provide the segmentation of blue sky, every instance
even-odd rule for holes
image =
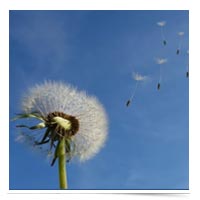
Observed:
[[[105,146],[93,159],[83,163],[70,162],[67,166],[69,189],[189,189],[189,183],[189,126],[188,122],[189,108],[189,89],[188,80],[185,75],[188,62],[187,50],[189,49],[189,11],[183,11],[10,11],[10,118],[20,111],[20,100],[25,91],[37,83],[41,83],[45,80],[59,80],[69,83],[90,94],[97,96],[106,109],[109,119],[109,136]],[[9,182],[10,189],[58,189],[58,172],[57,165],[51,167],[45,157],[31,150],[25,145],[15,142],[15,138],[17,134],[16,122],[10,122],[10,164]],[[136,82],[132,78],[133,71],[149,77],[149,79],[139,84],[132,104],[128,108],[124,105],[131,95]],[[156,90],[159,77],[159,68],[154,59],[159,57],[167,58],[168,62],[162,66],[162,76],[161,91]],[[159,27],[155,23],[166,20],[165,33],[168,45],[163,46]],[[184,31],[181,53],[176,55],[179,39],[177,32]]]

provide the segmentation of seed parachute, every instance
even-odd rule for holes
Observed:
[[[126,103],[127,108],[131,103],[132,102],[134,97],[135,97],[136,91],[138,87],[139,82],[147,80],[148,77],[147,76],[143,76],[138,73],[133,72],[135,73],[133,73],[133,78],[136,82],[136,83],[131,96]]]
[[[184,32],[178,32],[179,40],[178,48],[177,49],[176,54],[179,55],[181,50],[182,43],[182,39],[184,34]]]
[[[161,66],[167,62],[167,59],[165,58],[157,58],[156,61],[156,63],[160,66],[159,79],[157,86],[157,90],[160,90],[162,78],[162,70]]]
[[[161,32],[161,36],[164,47],[167,43],[167,42],[164,31],[164,27],[166,24],[166,22],[164,21],[159,21],[161,22],[157,22],[157,24],[160,28]]]

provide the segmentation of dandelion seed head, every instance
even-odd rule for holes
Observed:
[[[166,21],[161,21],[157,22],[157,25],[162,27],[163,26],[167,25],[166,24]]]
[[[49,113],[57,112],[64,113],[70,116],[74,116],[79,122],[78,132],[71,137],[71,139],[75,146],[75,148],[71,156],[74,157],[78,157],[82,161],[86,160],[94,156],[103,146],[106,140],[107,136],[107,132],[108,122],[106,113],[103,107],[99,101],[93,96],[89,96],[83,91],[79,91],[71,85],[65,84],[61,82],[49,82],[49,81],[42,84],[37,85],[29,90],[22,100],[22,108],[23,112],[28,113],[36,112],[44,118],[49,115]]]

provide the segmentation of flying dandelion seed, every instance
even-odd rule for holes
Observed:
[[[143,76],[138,73],[133,72],[135,73],[133,73],[133,78],[136,82],[133,92],[129,100],[127,101],[126,106],[128,107],[131,103],[133,100],[133,99],[135,96],[136,91],[138,87],[138,83],[141,81],[144,81],[148,79],[148,77],[147,76]]]
[[[187,51],[188,59],[188,65],[186,67],[186,76],[188,79],[189,75],[189,50]]]
[[[138,85],[138,81],[137,81],[134,88],[133,92],[129,100],[127,101],[126,106],[128,107],[132,102],[136,92]]]
[[[165,58],[157,58],[156,61],[157,64],[160,65],[159,78],[158,84],[157,85],[157,89],[160,90],[162,78],[162,70],[161,66],[167,62],[167,59]]]
[[[182,39],[184,34],[184,32],[178,32],[179,40],[178,48],[177,49],[176,54],[179,55],[180,53],[182,43]]]
[[[167,43],[164,32],[164,27],[166,24],[166,22],[164,21],[159,21],[161,22],[157,22],[157,24],[160,28],[161,32],[161,36],[163,43],[164,47]]]
[[[38,134],[30,133],[26,133],[20,134],[18,140],[29,143],[34,146],[41,146],[49,152],[51,152],[54,156],[51,165],[53,165],[58,157],[60,182],[60,188],[63,189],[67,188],[66,173],[66,160],[68,161],[73,158],[77,158],[81,161],[87,160],[93,157],[103,146],[107,137],[107,116],[103,107],[95,97],[87,96],[85,92],[81,91],[78,91],[73,87],[60,82],[46,82],[43,84],[37,85],[29,90],[29,91],[22,101],[22,109],[23,113],[18,115],[14,120],[26,118],[32,118],[36,119],[40,122],[35,126],[19,125],[16,127],[26,128],[30,131],[37,131],[45,129],[44,133],[39,132]]]

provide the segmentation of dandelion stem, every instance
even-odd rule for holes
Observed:
[[[66,163],[66,159],[65,144],[65,139],[63,136],[63,138],[58,145],[59,145],[58,150],[58,156],[59,172],[59,177],[60,185],[60,189],[66,189],[68,188],[67,181]]]

